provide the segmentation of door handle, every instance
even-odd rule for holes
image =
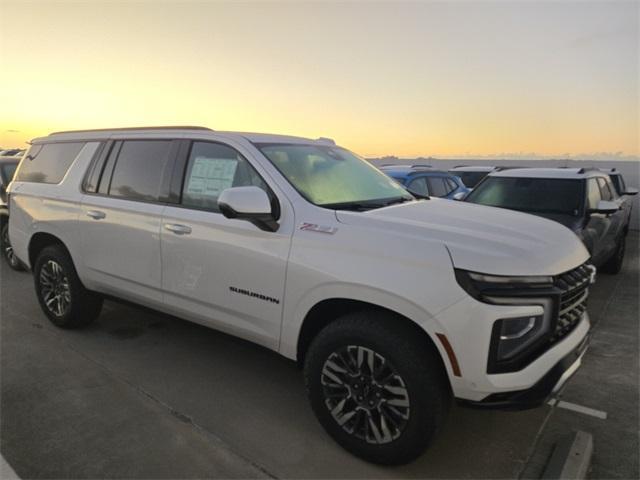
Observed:
[[[191,233],[192,231],[191,227],[185,225],[177,224],[164,224],[164,228],[169,231],[179,235],[186,235]]]
[[[104,219],[107,216],[104,212],[96,210],[87,210],[86,215],[96,220]]]

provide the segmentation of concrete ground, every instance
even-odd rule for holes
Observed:
[[[0,272],[0,452],[22,478],[253,478],[257,477],[342,478],[539,478],[558,437],[574,429],[593,432],[595,448],[591,478],[639,478],[638,458],[638,273],[638,234],[631,235],[624,272],[616,276],[600,275],[592,294],[589,308],[595,325],[593,343],[581,368],[564,389],[562,401],[606,413],[606,419],[549,405],[525,412],[498,412],[453,408],[444,432],[420,459],[404,467],[382,468],[356,459],[332,442],[316,422],[305,397],[301,373],[294,364],[265,349],[194,324],[143,309],[107,302],[100,318],[92,327],[79,331],[62,331],[52,326],[38,308],[29,274],[12,272],[2,264]]]

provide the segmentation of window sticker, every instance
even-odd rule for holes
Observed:
[[[238,163],[237,159],[220,159],[204,157],[195,157],[193,166],[186,190],[188,194],[218,197],[223,190],[232,187]]]

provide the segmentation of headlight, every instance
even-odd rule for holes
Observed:
[[[496,305],[508,305],[540,307],[536,310],[532,310],[530,314],[514,317],[500,318],[495,321],[492,332],[489,359],[487,373],[499,373],[517,370],[520,366],[520,360],[536,350],[545,342],[552,327],[552,320],[558,308],[559,295],[554,286],[554,279],[550,276],[498,276],[455,269],[456,278],[461,287],[470,295],[481,302]]]

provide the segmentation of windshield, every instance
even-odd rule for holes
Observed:
[[[329,208],[346,208],[355,207],[359,209],[376,208],[395,203],[415,199],[403,187],[363,159],[344,149],[333,146],[290,144],[263,144],[257,146],[262,152],[286,178],[301,195],[316,205]]]
[[[455,170],[450,172],[454,175],[458,176],[462,181],[466,187],[470,188],[474,188],[489,172],[474,171],[475,172],[460,172]]]
[[[0,171],[1,169],[0,175],[1,179],[8,184],[10,183],[17,168],[18,164],[17,162],[15,163],[4,163],[0,164]]]
[[[551,213],[564,214],[576,216],[580,213],[583,195],[583,184],[582,180],[564,179],[530,178],[489,177],[468,195],[465,201],[480,204],[534,213]]]

